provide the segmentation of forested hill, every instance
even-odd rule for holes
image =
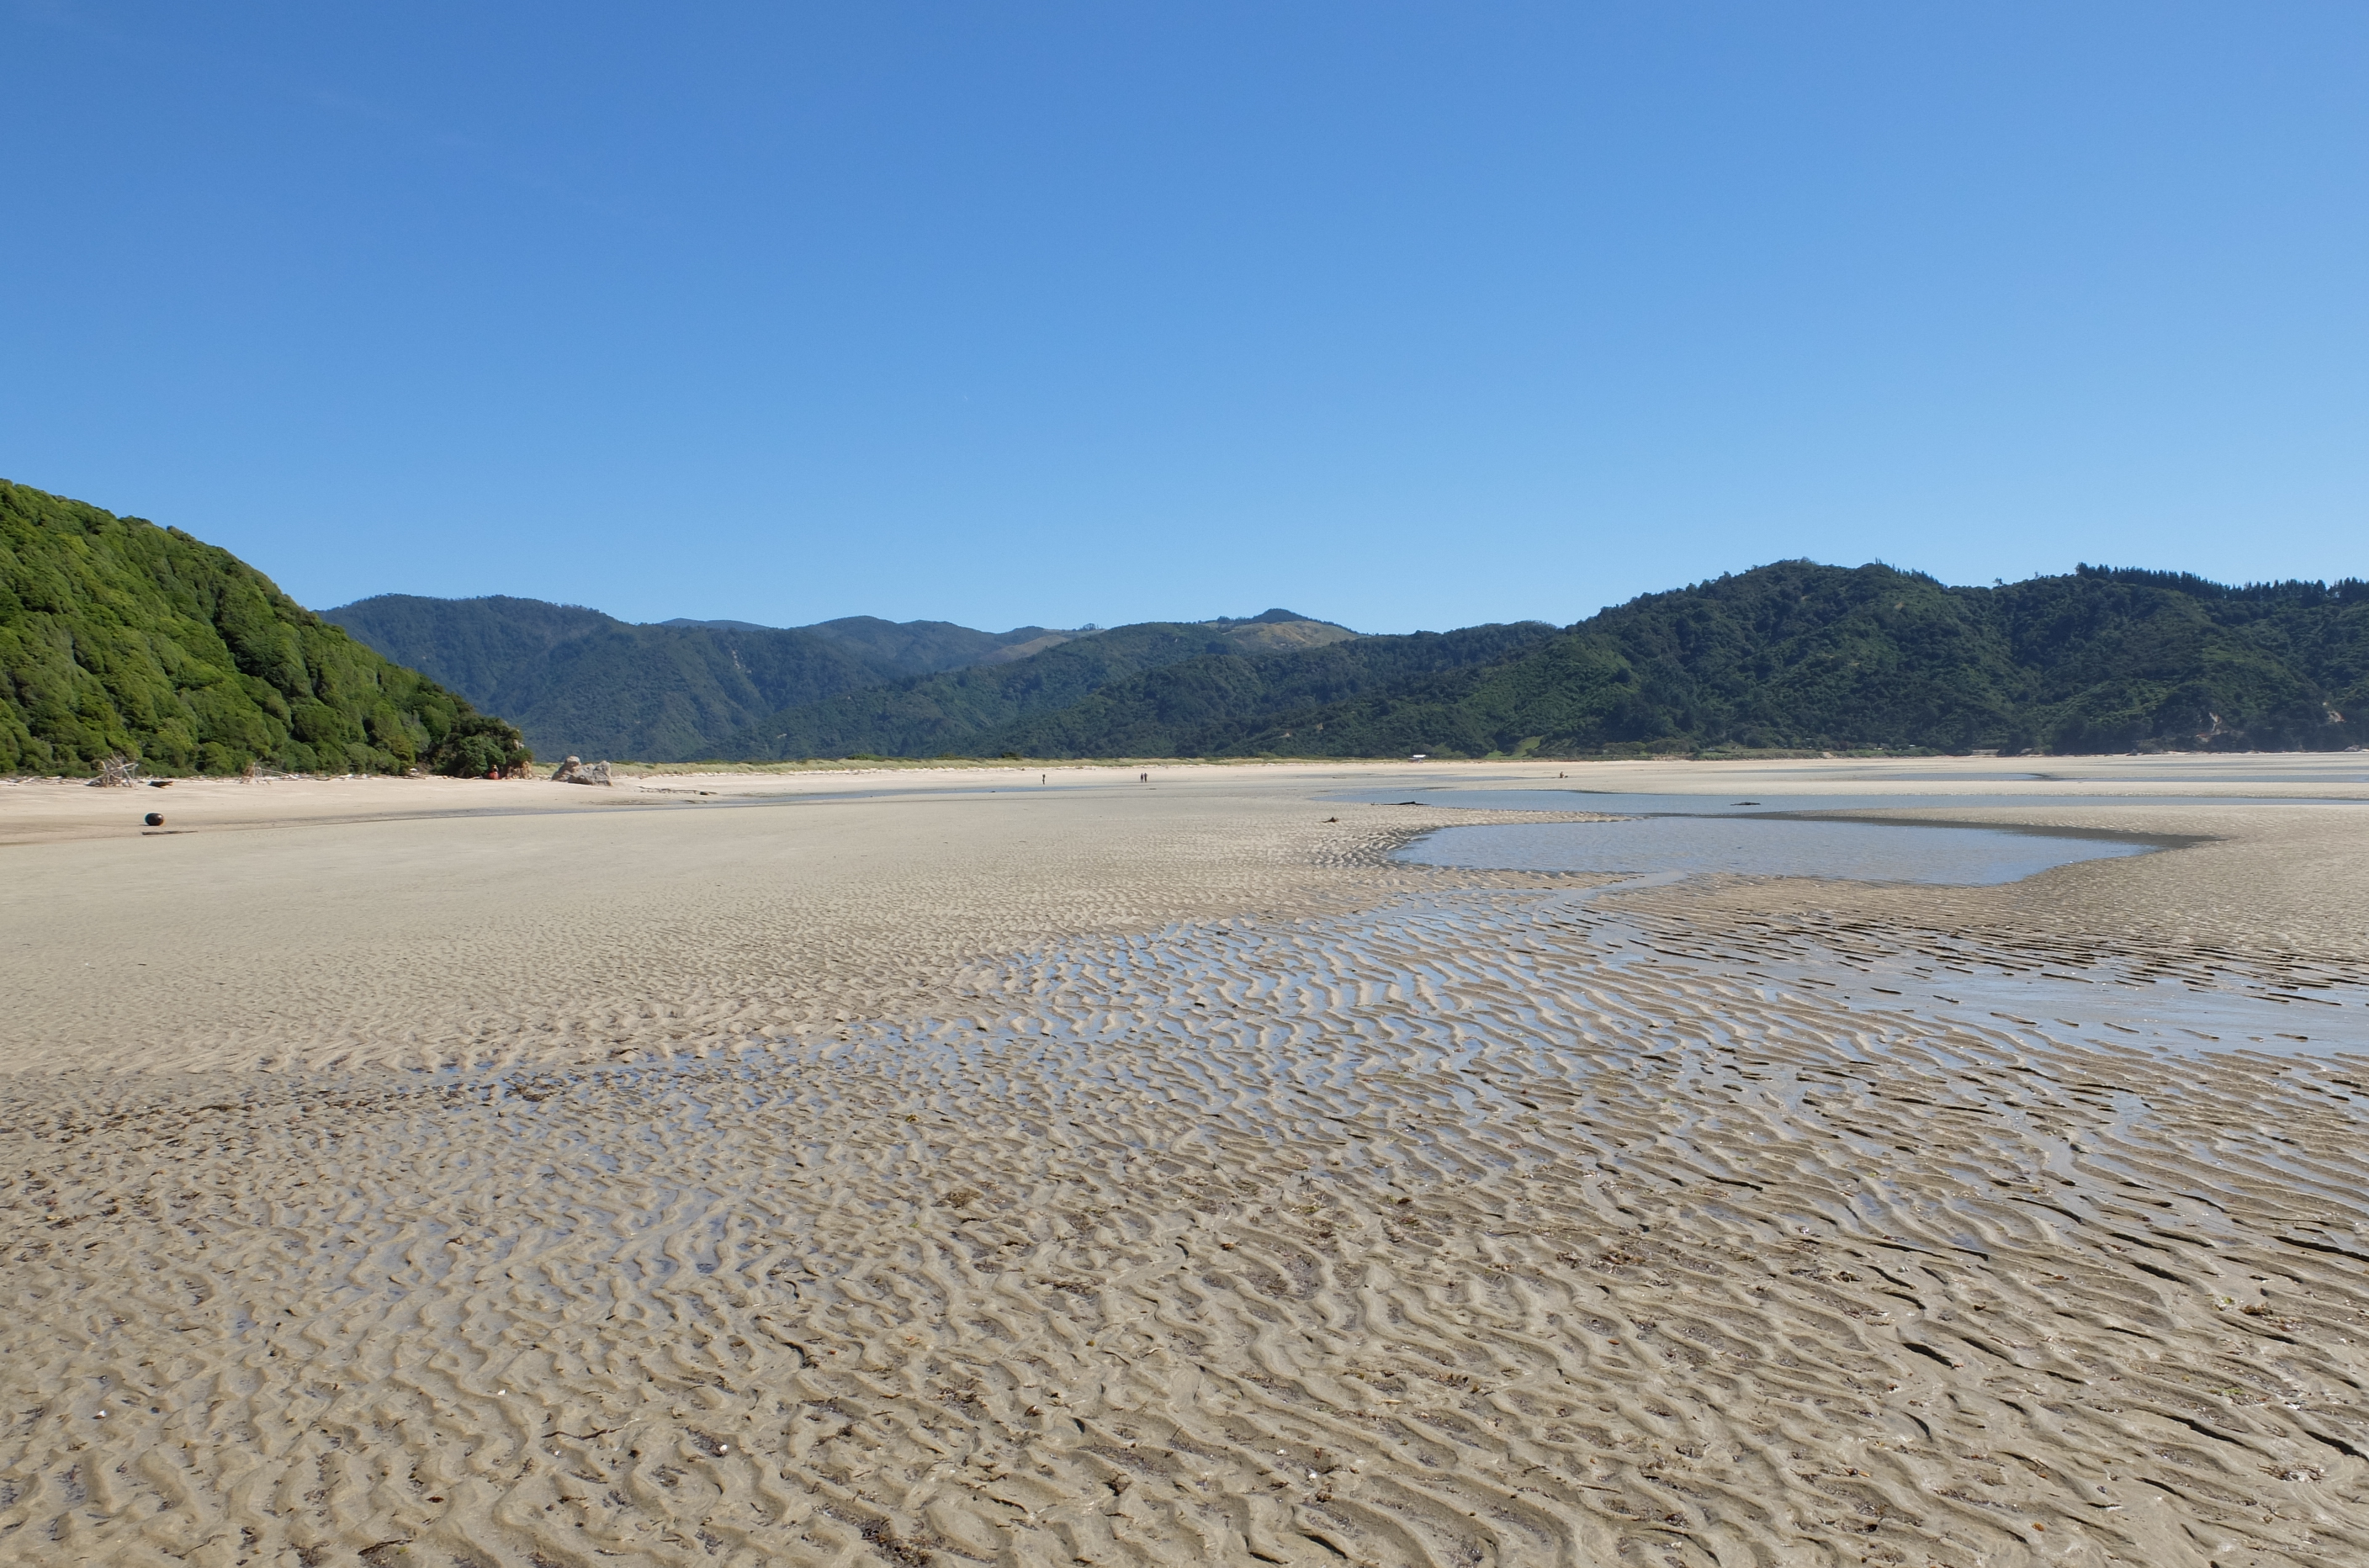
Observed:
[[[1581,756],[1714,749],[2098,751],[2146,749],[2340,749],[2369,738],[2369,586],[2356,580],[2226,587],[2181,574],[2095,568],[1991,588],[1957,588],[1876,564],[1850,569],[1793,560],[1636,600],[1559,631],[1537,623],[1300,646],[1249,635],[1259,623],[1150,624],[1087,636],[1007,666],[977,668],[851,692],[776,714],[727,741],[723,755],[755,759],[844,755],[1204,756]]]
[[[1554,635],[1543,622],[1477,625],[1444,634],[1369,635],[1306,649],[1216,649],[1114,682],[1069,705],[1015,719],[977,737],[972,749],[980,753],[1059,758],[1088,756],[1190,756],[1242,753],[1247,734],[1260,737],[1258,749],[1288,754],[1305,754],[1322,745],[1325,720],[1319,715],[1298,727],[1278,715],[1322,713],[1359,696],[1411,689],[1513,656]]]
[[[0,773],[91,773],[109,755],[127,754],[155,773],[237,773],[255,761],[290,772],[395,772],[419,765],[470,774],[526,761],[515,731],[413,670],[394,663],[296,604],[253,567],[187,533],[0,480]]]
[[[2148,749],[2339,750],[2369,738],[2369,584],[2291,582],[2232,588],[2182,574],[2096,568],[1992,588],[1954,588],[1877,564],[1848,569],[1792,560],[1621,604],[1492,662],[1412,680],[1345,700],[1288,707],[1198,737],[1205,754],[1568,756],[1717,747],[2092,752]],[[1082,755],[1131,732],[1153,706],[1150,695],[1071,738]]]
[[[771,628],[732,621],[632,624],[590,609],[501,595],[462,601],[389,593],[326,611],[324,615],[386,656],[413,665],[477,703],[513,717],[540,754],[611,759],[677,760],[716,756],[723,738],[779,709],[996,656],[1010,649],[1053,646],[1066,635],[1031,626],[996,635],[938,622],[893,623],[862,615],[802,628]]]
[[[898,623],[859,614],[790,629],[839,640],[906,674],[928,674],[978,662],[993,662],[1037,652],[1082,634],[1031,625],[1002,633],[990,633],[946,622],[919,621]],[[666,627],[694,627],[752,632],[779,629],[736,620],[700,620],[680,617],[655,624]]]
[[[1253,617],[1195,623],[1143,623],[1082,635],[1013,660],[989,663],[786,708],[730,738],[715,755],[730,758],[775,759],[858,755],[924,757],[944,754],[990,755],[1047,743],[1026,726],[1153,671],[1205,660],[1263,659],[1322,652],[1335,645],[1356,647],[1366,641],[1344,627],[1276,608]],[[1087,750],[1051,751],[1046,755],[1129,754],[1117,741],[1143,727],[1143,704],[1159,701],[1149,694],[1108,722],[1088,720],[1080,735]]]

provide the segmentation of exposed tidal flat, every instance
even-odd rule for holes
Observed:
[[[647,779],[647,788],[409,781],[0,787],[1,1561],[47,1563],[1170,1562],[1575,1563],[2353,1563],[2369,1558],[2369,766],[2347,756],[1866,763],[1210,767]],[[1938,879],[1964,833],[2102,854],[2021,875]],[[1852,853],[1778,864],[1736,855],[1797,826],[1853,828]],[[1589,858],[1439,852],[1474,828],[1595,845]],[[1715,801],[1711,817],[1634,817],[1641,796]]]

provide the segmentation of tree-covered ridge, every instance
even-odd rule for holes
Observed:
[[[1210,753],[1559,755],[1722,747],[2090,752],[2149,749],[2338,750],[2369,738],[2369,584],[2278,583],[2231,588],[2177,574],[2094,568],[1994,588],[1954,588],[1880,565],[1847,568],[1788,561],[1619,605],[1499,661],[1342,702],[1279,714]]]
[[[513,717],[531,743],[544,754],[661,761],[711,753],[714,740],[774,708],[876,684],[898,674],[835,641],[792,630],[632,624],[596,611],[500,595],[466,601],[384,594],[326,612],[326,616],[388,657],[414,665],[478,703]]]
[[[1006,751],[1034,757],[1214,755],[1240,751],[1245,732],[1276,731],[1270,750],[1300,750],[1302,738],[1289,723],[1277,724],[1276,715],[1320,711],[1372,692],[1402,690],[1498,660],[1554,635],[1542,622],[1474,626],[1445,634],[1365,636],[1308,647],[1288,647],[1210,652],[1116,681],[1065,707],[1018,720],[978,736],[971,750],[993,756]],[[1326,721],[1317,716],[1306,721],[1308,738],[1320,742]]]
[[[1011,662],[991,662],[788,707],[727,738],[713,755],[737,759],[785,759],[855,755],[1001,754],[1005,731],[1038,715],[1067,708],[1131,677],[1198,658],[1252,655],[1291,658],[1360,640],[1347,629],[1283,611],[1271,611],[1256,617],[1187,624],[1145,623],[1082,635]]]
[[[320,612],[322,617],[395,661],[418,670],[481,706],[503,711],[495,694],[519,668],[548,657],[554,647],[618,623],[597,610],[509,596],[456,600],[389,593]]]
[[[841,642],[897,676],[921,676],[1008,657],[1014,648],[1054,646],[1079,634],[1030,625],[995,634],[944,622],[919,621],[896,623],[874,616],[858,615],[833,619],[795,629]]]
[[[396,772],[421,765],[468,773],[521,765],[528,757],[515,731],[412,670],[395,665],[296,604],[248,565],[183,532],[0,480],[0,773],[89,773],[109,755],[131,755],[154,773],[236,773],[253,762],[293,772]]]
[[[382,654],[429,674],[481,705],[512,716],[533,746],[544,754],[662,761],[715,756],[721,740],[775,711],[970,662],[1053,634],[1034,626],[998,635],[932,621],[898,624],[855,616],[799,629],[687,620],[635,624],[589,609],[505,595],[460,600],[386,593],[323,612]]]
[[[356,635],[297,607],[252,567],[183,533],[0,482],[0,771],[86,773],[108,754],[132,753],[157,773],[235,772],[254,761],[293,771],[510,768],[526,757],[521,733],[469,704],[529,713],[548,750],[661,760],[880,755],[1576,756],[1730,748],[2073,752],[2157,749],[2333,749],[2369,741],[2369,586],[2356,580],[2224,586],[2185,574],[2098,567],[1995,588],[1957,588],[1877,564],[1850,569],[1792,560],[1636,600],[1561,630],[1535,623],[1372,637],[1282,609],[1242,620],[992,634],[942,624],[849,619],[798,630],[711,623],[635,627],[590,610],[518,599],[450,601],[386,595],[330,612]],[[408,650],[456,692],[406,666]]]
[[[2181,574],[2099,568],[1992,588],[1958,588],[1879,565],[1848,569],[1793,560],[1639,599],[1559,631],[1535,624],[1296,647],[1247,647],[1215,625],[1148,624],[1088,636],[1021,661],[865,691],[781,714],[735,739],[727,755],[1332,756],[1577,756],[1727,748],[2073,752],[2157,749],[2338,749],[2369,740],[2369,585],[2290,582],[2232,587]]]

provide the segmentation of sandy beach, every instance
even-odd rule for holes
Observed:
[[[161,791],[0,783],[1,1562],[31,1563],[601,1564],[1232,1562],[1419,1564],[2353,1564],[2369,1550],[2369,759],[2339,756],[999,769],[651,776],[608,788],[448,780],[180,782]],[[1848,816],[2131,835],[2152,850],[1986,887],[1732,875],[1677,878],[1410,864],[1397,854],[1438,830],[1605,816],[1490,807],[1491,789],[1865,797]]]

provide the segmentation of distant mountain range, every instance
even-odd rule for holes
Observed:
[[[1993,588],[1960,588],[1877,564],[1848,569],[1792,560],[1631,601],[1486,662],[1398,681],[1340,701],[1239,704],[1226,724],[1197,734],[1203,754],[1592,756],[1718,749],[2002,750],[2071,753],[2153,750],[2336,750],[2369,741],[2369,582],[2280,582],[2232,588],[2183,574],[2096,567]],[[1138,698],[1099,727],[1116,735],[1150,705]]]
[[[860,756],[1567,757],[1757,750],[2115,751],[2136,750],[2332,750],[2369,743],[2369,583],[2223,585],[2183,574],[2097,567],[1994,588],[1960,588],[1877,564],[1849,568],[1790,560],[1630,601],[1563,628],[1528,623],[1375,636],[1283,609],[1239,619],[989,633],[944,623],[853,617],[789,629],[708,620],[633,625],[591,610],[525,599],[381,596],[312,616],[244,564],[184,534],[23,487],[0,486],[0,770],[82,773],[109,752],[135,753],[156,771],[233,771],[254,760],[303,771],[511,765],[520,752],[512,720],[542,756],[671,761]]]
[[[1058,631],[1032,625],[992,634],[942,622],[895,623],[862,615],[792,628],[683,618],[653,624],[631,624],[589,609],[501,596],[464,600],[384,594],[323,612],[359,639],[515,721],[540,755],[667,761],[862,754],[917,756],[998,741],[1002,728],[1061,707],[1138,673],[1218,652],[1275,654],[1352,640],[1351,630],[1278,609],[1246,619]]]
[[[1395,640],[1360,638],[1347,628],[1276,608],[1255,617],[1194,623],[1144,623],[1090,633],[1020,658],[912,679],[788,707],[728,738],[723,754],[735,758],[774,759],[853,755],[912,756],[1018,754],[1039,727],[1112,691],[1129,690],[1154,672],[1212,660],[1238,663],[1318,657],[1333,648]],[[1175,754],[1173,748],[1151,751],[1117,748],[1118,729],[1097,725],[1091,729],[1099,754]],[[1025,755],[1084,755],[1067,749]]]
[[[2182,574],[2094,567],[1996,588],[1960,588],[1877,564],[1848,569],[1794,560],[1638,599],[1562,629],[1532,623],[1369,637],[1290,612],[1195,624],[1153,623],[1073,635],[1042,647],[1024,627],[987,653],[938,628],[929,656],[963,664],[896,674],[879,634],[842,665],[807,661],[803,686],[778,681],[739,702],[736,725],[679,728],[658,758],[784,759],[825,756],[1574,756],[1712,750],[2100,751],[2141,749],[2339,749],[2369,739],[2369,587],[2355,579],[2227,587]],[[372,640],[530,724],[546,710],[506,699],[526,684],[474,686],[443,653]],[[647,688],[657,664],[643,659],[640,679],[570,677],[571,700],[588,713]]]
[[[515,730],[426,678],[386,658],[296,604],[250,566],[181,532],[0,480],[0,773],[87,774],[120,754],[157,773],[235,773],[255,763],[290,772],[395,772],[418,766],[466,774],[521,765],[526,757]]]
[[[778,710],[986,659],[1017,649],[1053,647],[1072,635],[1032,626],[996,635],[936,621],[897,624],[864,615],[798,628],[770,628],[741,622],[676,620],[656,624],[631,624],[593,610],[503,595],[454,601],[389,593],[326,611],[323,616],[392,659],[411,666],[519,726],[539,756],[668,760],[718,756],[728,737]]]

